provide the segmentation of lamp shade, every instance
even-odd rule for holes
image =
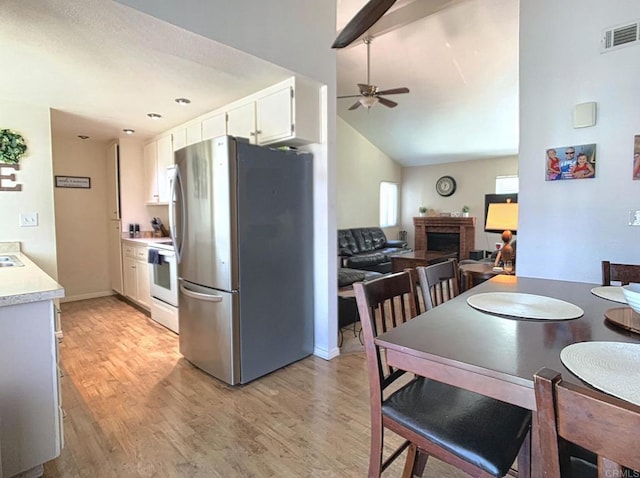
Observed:
[[[518,203],[513,203],[510,202],[506,203],[493,203],[489,204],[486,222],[486,229],[507,230],[516,231],[518,226]]]
[[[363,106],[369,109],[370,108],[374,106],[378,102],[378,98],[375,96],[363,96],[358,100],[361,104]]]

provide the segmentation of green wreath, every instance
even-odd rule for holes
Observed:
[[[24,138],[19,134],[8,129],[2,129],[0,132],[0,163],[13,164],[17,164],[25,153],[27,148]]]

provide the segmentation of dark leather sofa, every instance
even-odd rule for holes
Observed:
[[[338,229],[338,254],[340,258],[340,266],[346,268],[374,271],[382,273],[391,272],[391,256],[412,251],[403,240],[388,240],[382,229],[378,227],[366,227],[362,228]]]

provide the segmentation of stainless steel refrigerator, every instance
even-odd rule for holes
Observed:
[[[178,258],[180,351],[186,359],[209,374],[230,384],[246,383],[311,354],[313,350],[313,189],[311,154],[260,147],[230,136],[225,136],[187,146],[175,152],[176,174],[172,189],[170,213],[171,231]]]

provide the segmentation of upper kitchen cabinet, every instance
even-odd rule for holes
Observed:
[[[201,124],[202,128],[202,140],[206,140],[225,135],[227,134],[227,126],[226,117],[225,113],[217,113],[213,115],[203,119]]]
[[[292,77],[252,96],[249,102],[239,102],[237,107],[227,110],[227,134],[240,137],[249,138],[251,143],[262,145],[288,145],[295,146],[320,142],[319,89],[297,78]]]
[[[256,128],[257,130],[256,124],[255,101],[247,102],[227,111],[226,115],[227,125],[227,134],[235,137],[248,138],[252,144],[256,144]]]
[[[172,135],[168,134],[144,146],[145,200],[147,205],[165,205],[169,203],[171,170],[174,165]]]
[[[188,145],[196,143],[203,139],[202,129],[202,125],[200,121],[188,124],[184,127],[180,127],[172,131],[173,143],[173,152]]]

